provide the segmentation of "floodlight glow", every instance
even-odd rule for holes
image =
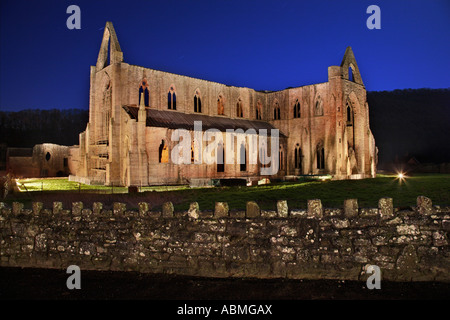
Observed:
[[[403,181],[405,181],[406,177],[406,174],[402,172],[398,172],[397,175],[396,179],[398,179],[400,183]]]

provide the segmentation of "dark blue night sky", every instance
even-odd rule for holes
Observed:
[[[19,110],[29,108],[88,108],[89,66],[95,65],[106,20],[112,21],[127,63],[232,85],[249,87],[258,90],[277,90],[327,81],[327,66],[339,65],[347,46],[352,46],[367,90],[374,91],[410,88],[450,88],[450,0],[398,1],[323,1],[260,1],[241,0],[177,1],[173,0],[155,1],[58,0],[46,1],[2,0],[0,6],[0,110]],[[81,8],[81,30],[70,30],[66,28],[67,6],[75,4]],[[370,30],[366,27],[367,7],[376,3],[381,9],[381,30]]]

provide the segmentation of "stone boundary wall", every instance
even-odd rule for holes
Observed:
[[[40,267],[47,268],[65,268],[73,264],[78,265],[81,269],[131,271],[213,277],[235,277],[360,280],[367,279],[364,269],[370,264],[380,266],[382,279],[397,281],[450,281],[450,252],[449,247],[450,207],[433,206],[430,199],[419,195],[416,206],[405,209],[394,208],[392,198],[380,198],[378,208],[360,208],[356,199],[345,200],[342,208],[323,208],[320,200],[308,200],[306,210],[289,209],[286,201],[278,201],[276,211],[264,211],[254,202],[248,202],[245,211],[230,211],[227,203],[217,202],[214,211],[201,211],[197,203],[192,203],[188,212],[174,212],[172,203],[165,203],[160,211],[150,211],[148,203],[139,203],[139,210],[128,210],[124,203],[114,203],[112,211],[105,209],[102,203],[94,203],[92,208],[84,208],[82,202],[74,202],[71,209],[63,208],[61,202],[53,202],[53,208],[43,208],[42,203],[34,202],[31,209],[26,209],[22,203],[15,202],[9,207],[0,201],[0,266]]]

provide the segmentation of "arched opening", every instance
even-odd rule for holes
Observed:
[[[274,120],[280,120],[281,118],[281,112],[280,107],[278,103],[279,102],[276,102],[274,108]]]
[[[298,158],[297,147],[294,152],[294,164],[296,170],[298,167]]]
[[[355,148],[355,130],[354,117],[354,113],[353,108],[350,102],[351,101],[347,101],[346,106],[346,124],[347,142],[349,147]]]
[[[164,140],[163,139],[159,147],[159,162],[162,163],[168,163],[169,161],[169,155],[168,148]]]
[[[319,169],[320,170],[325,168],[325,161],[324,152],[324,148],[322,144],[319,144],[317,147],[317,153],[316,157],[317,159],[317,169]]]
[[[141,82],[139,88],[139,106],[141,103],[141,97],[143,93],[144,99],[144,106],[148,107],[149,105],[149,86],[147,80],[144,78]]]
[[[351,66],[349,66],[348,73],[348,80],[354,82],[354,79],[353,70]]]
[[[279,154],[279,170],[284,170],[284,156],[283,151],[280,145]]]
[[[171,87],[168,93],[168,100],[167,98],[168,105],[167,103],[168,109],[175,110],[176,110],[176,93],[174,91],[173,87]]]
[[[352,121],[353,117],[352,116],[352,112],[351,108],[347,103],[347,110],[346,108],[347,118],[347,125],[352,125]]]
[[[300,173],[302,172],[302,151],[298,143],[294,151],[294,165],[295,169],[299,169]]]
[[[296,100],[296,103],[294,105],[294,111],[293,109],[294,114],[294,118],[300,118],[300,104],[298,100]]]
[[[201,99],[198,93],[196,93],[194,97],[194,112],[200,113],[202,112],[201,105]]]
[[[242,101],[239,99],[236,105],[236,116],[239,117],[243,117],[243,108]]]
[[[48,151],[45,156],[46,161],[49,161],[51,157],[51,155]]]

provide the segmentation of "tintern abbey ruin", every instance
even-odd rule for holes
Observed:
[[[377,149],[369,124],[369,112],[365,88],[352,49],[348,46],[340,66],[328,66],[328,82],[276,91],[258,91],[243,87],[237,87],[127,64],[111,21],[107,21],[96,65],[90,68],[89,122],[85,131],[81,133],[79,146],[71,149],[69,161],[72,173],[79,181],[95,184],[135,186],[174,184],[184,184],[196,179],[218,179],[241,178],[251,182],[264,178],[281,179],[304,175],[330,175],[335,179],[356,179],[376,177]],[[172,161],[170,152],[178,142],[172,141],[172,132],[177,129],[186,129],[194,135],[194,124],[197,120],[202,122],[202,130],[217,129],[224,134],[227,129],[259,132],[265,128],[269,134],[274,129],[279,129],[278,171],[272,176],[262,176],[261,169],[265,166],[260,162],[250,164],[248,139],[234,149],[242,155],[243,161],[232,163],[197,163],[196,159],[205,147],[193,141],[191,147],[192,163],[177,164]],[[218,157],[228,150],[225,137],[216,151]]]

